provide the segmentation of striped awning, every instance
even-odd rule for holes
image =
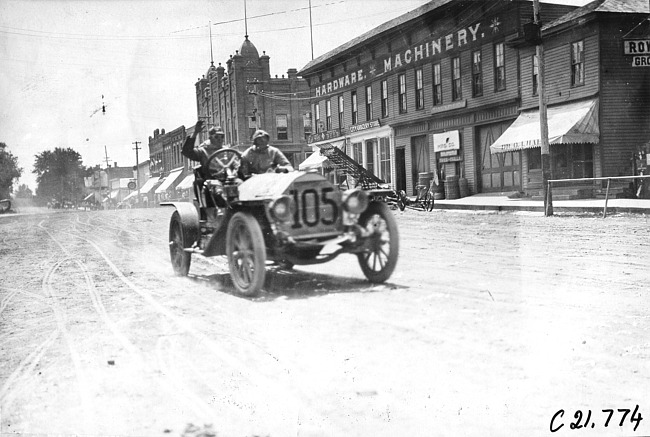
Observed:
[[[547,112],[549,144],[594,143],[599,143],[598,99],[589,100],[548,107]],[[491,154],[541,147],[540,119],[539,110],[523,111],[507,130],[490,146]]]

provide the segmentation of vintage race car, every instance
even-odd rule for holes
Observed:
[[[221,149],[210,156],[205,167],[215,170],[203,181],[201,168],[195,170],[194,202],[176,202],[162,203],[174,207],[169,226],[169,244],[171,261],[175,274],[184,276],[188,274],[193,253],[207,257],[227,255],[230,273],[236,292],[250,297],[258,294],[264,285],[267,263],[290,269],[294,266],[326,262],[343,253],[355,254],[363,272],[369,282],[378,283],[386,281],[394,270],[398,259],[399,241],[396,221],[385,202],[375,200],[386,193],[350,189],[342,192],[320,174],[297,171],[286,173],[269,173],[253,175],[243,181],[237,174],[242,154],[235,149]]]

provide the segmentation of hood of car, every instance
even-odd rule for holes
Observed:
[[[296,183],[307,183],[312,182],[316,183],[327,180],[318,173],[307,173],[299,171],[286,173],[267,173],[254,175],[239,185],[238,190],[240,201],[257,201],[270,199],[274,199],[286,193],[291,186]]]

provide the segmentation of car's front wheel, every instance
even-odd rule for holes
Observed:
[[[380,283],[385,281],[390,277],[396,266],[399,250],[399,238],[397,224],[395,219],[386,204],[377,202],[370,204],[366,211],[362,214],[359,220],[359,225],[371,233],[368,250],[357,254],[360,266],[364,274],[369,281],[375,283]]]
[[[228,225],[226,240],[226,246],[228,257],[230,274],[236,289],[241,295],[252,296],[257,295],[263,286],[265,278],[266,251],[263,234],[259,223],[251,215],[238,211],[231,219]]]

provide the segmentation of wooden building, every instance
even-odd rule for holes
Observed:
[[[544,25],[542,29],[546,79],[545,91],[548,109],[552,179],[569,179],[632,175],[633,154],[650,140],[650,66],[636,65],[647,59],[650,49],[637,53],[626,53],[631,43],[633,48],[642,42],[650,43],[650,30],[648,22],[649,3],[644,0],[599,0],[588,4]],[[538,130],[525,129],[517,134],[517,127],[525,122],[524,117],[538,121],[538,64],[534,47],[516,42],[514,46],[519,48],[521,83],[521,115],[509,131],[491,147],[495,153],[506,148],[513,151],[496,155],[521,154],[523,187],[526,192],[533,195],[541,189],[541,168]],[[582,190],[589,198],[598,188],[598,184],[574,183],[571,189],[577,194]]]
[[[316,131],[310,138],[313,145],[327,141],[346,148],[347,153],[396,189],[412,194],[422,175],[431,174],[438,179],[460,177],[466,180],[470,193],[535,190],[539,145],[534,138],[517,138],[511,143],[523,143],[501,149],[491,147],[505,134],[507,138],[516,133],[516,128],[537,105],[532,87],[535,80],[533,58],[534,46],[526,46],[523,36],[523,26],[533,21],[532,1],[488,1],[434,0],[378,27],[308,63],[299,73],[308,80],[313,98],[312,112]],[[591,134],[571,141],[591,141],[599,146],[553,147],[555,177],[623,174],[630,145],[646,136],[648,122],[643,103],[647,101],[647,73],[631,67],[631,60],[622,55],[623,39],[647,13],[647,1],[599,0],[582,8],[541,3],[544,42],[547,52],[547,79],[550,92],[549,106],[572,103],[579,106],[564,109],[598,114],[596,118],[581,118],[580,122],[600,124]],[[571,46],[582,40],[575,48],[580,63],[571,60]],[[583,84],[571,83],[574,74],[583,74]],[[621,111],[602,113],[604,103]],[[556,120],[563,120],[563,109],[556,106]],[[616,132],[622,126],[629,126],[625,133]],[[638,123],[643,129],[632,129]],[[559,171],[571,167],[571,172]]]

